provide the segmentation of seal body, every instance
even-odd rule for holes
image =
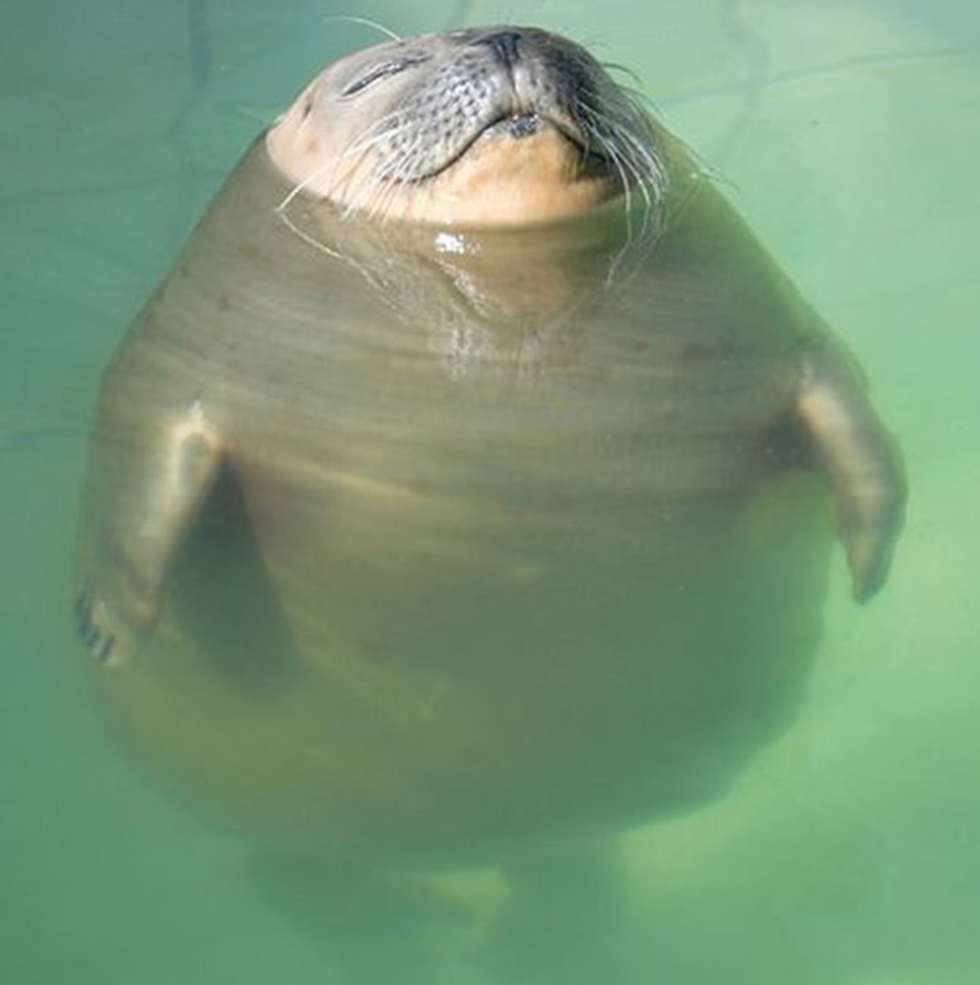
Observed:
[[[699,804],[721,792],[748,757],[790,721],[817,645],[836,515],[862,599],[880,586],[900,523],[904,489],[899,458],[848,356],[678,144],[651,124],[649,147],[630,164],[585,162],[568,181],[593,183],[528,224],[426,212],[401,185],[382,204],[376,192],[343,198],[357,175],[299,184],[282,157],[300,138],[274,130],[250,149],[197,228],[176,267],[139,317],[104,378],[80,538],[78,617],[106,708],[146,764],[213,818],[266,842],[372,859],[494,860],[539,845],[611,831]],[[425,67],[419,51],[501,62],[499,31],[412,43],[335,72],[334,95]],[[595,83],[597,69],[568,81],[578,63],[552,35],[506,29],[524,40],[512,78],[556,75],[546,92]],[[507,133],[481,137],[486,142],[539,138],[519,104]],[[310,118],[308,89],[278,127]],[[647,155],[662,172],[644,184],[630,179]]]

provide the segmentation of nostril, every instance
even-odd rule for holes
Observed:
[[[474,44],[481,44],[490,47],[502,64],[510,68],[519,60],[521,36],[520,32],[513,30],[502,30],[482,37]]]

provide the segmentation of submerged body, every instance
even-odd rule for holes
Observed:
[[[580,812],[641,819],[646,811],[696,797],[764,736],[795,698],[817,636],[831,521],[819,476],[802,470],[807,449],[794,445],[786,417],[796,388],[800,338],[788,306],[776,330],[763,317],[778,297],[732,265],[710,284],[701,250],[666,239],[629,278],[606,285],[592,245],[565,256],[574,225],[536,230],[534,249],[519,264],[534,285],[556,278],[549,242],[568,266],[580,263],[555,318],[532,322],[522,310],[456,320],[452,301],[456,264],[484,260],[492,234],[481,235],[482,256],[408,255],[382,298],[369,278],[301,241],[269,208],[283,196],[260,143],[199,230],[185,257],[115,361],[105,381],[95,501],[114,503],[110,523],[135,527],[150,495],[195,466],[161,454],[194,402],[221,442],[224,472],[173,569],[171,603],[146,648],[102,681],[134,728],[163,740],[155,751],[225,808],[233,824],[308,826],[338,847],[474,839],[478,829],[564,824]],[[499,247],[510,262],[520,240]]]
[[[466,149],[447,152],[450,191],[433,212],[439,184],[402,174],[397,195],[363,191],[373,159],[334,153],[357,167],[338,176],[304,162],[311,143],[301,134],[319,87],[350,100],[378,81],[443,60],[508,62],[514,100],[529,86],[546,105],[601,71],[573,45],[540,32],[510,30],[416,40],[330,70],[246,156],[203,219],[172,274],[143,312],[105,377],[83,525],[78,611],[83,638],[100,658],[99,689],[130,742],[161,777],[223,823],[265,842],[379,861],[502,861],[536,846],[613,832],[716,797],[748,757],[790,721],[816,647],[836,514],[860,599],[881,586],[900,525],[904,491],[899,458],[849,358],[682,149],[650,123],[643,154],[592,160],[521,106],[478,138],[471,172],[452,174]],[[541,139],[550,188],[565,174],[573,191],[542,199],[537,187],[514,215],[479,204],[453,221],[448,204],[485,185],[499,143],[506,171]],[[633,181],[648,156],[655,176]],[[590,155],[608,138],[592,132]]]

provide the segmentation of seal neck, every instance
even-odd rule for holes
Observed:
[[[288,184],[278,175],[282,196],[278,212],[285,226],[314,250],[355,270],[383,303],[406,322],[433,317],[433,309],[441,310],[446,319],[486,322],[497,326],[512,322],[539,324],[566,320],[628,276],[655,243],[659,230],[641,202],[620,197],[598,204],[583,214],[553,222],[516,226],[460,228],[457,224],[420,223],[394,220],[376,221],[349,212],[325,199],[302,194],[292,195]],[[275,175],[275,166],[267,157],[266,166]]]

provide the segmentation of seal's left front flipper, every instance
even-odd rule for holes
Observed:
[[[174,559],[213,484],[220,464],[218,441],[206,418],[200,401],[194,400],[185,409],[164,416],[151,426],[130,421],[100,433],[91,468],[78,588],[75,597],[75,614],[80,637],[93,654],[106,664],[122,663],[153,628],[165,601],[166,585]]]
[[[797,409],[830,481],[837,514],[838,530],[847,550],[854,598],[861,603],[870,599],[886,582],[895,545],[903,525],[907,490],[904,465],[896,440],[882,423],[869,399],[866,382],[854,359],[835,338],[828,336],[813,340],[807,345]]]

